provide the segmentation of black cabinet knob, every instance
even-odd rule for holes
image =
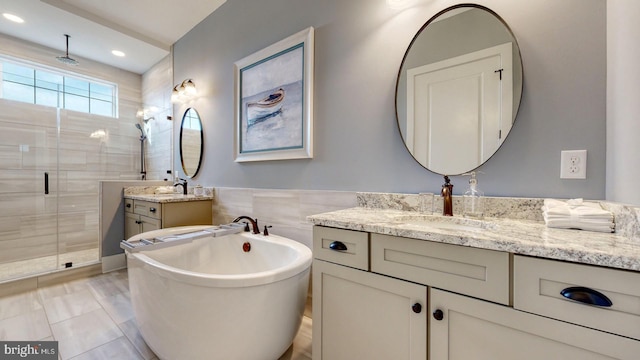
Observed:
[[[433,313],[434,320],[435,319],[439,321],[443,320],[444,316],[444,314],[442,310],[438,309],[436,309]]]
[[[156,208],[152,207],[150,208],[150,212],[156,212]]]
[[[421,313],[422,308],[421,304],[417,303],[416,303],[412,305],[412,308],[413,312],[418,314]]]

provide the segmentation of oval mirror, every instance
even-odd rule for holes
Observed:
[[[399,71],[396,87],[396,111],[398,126],[406,147],[416,161],[430,171],[444,175],[458,175],[475,169],[488,160],[500,147],[509,133],[515,120],[521,99],[523,79],[521,58],[516,39],[507,25],[496,13],[485,7],[473,4],[459,4],[443,10],[430,19],[416,34],[406,52]]]
[[[182,119],[180,130],[180,155],[183,171],[187,177],[193,178],[198,173],[202,159],[203,147],[203,136],[201,119],[197,111],[193,108],[189,108],[185,112]]]

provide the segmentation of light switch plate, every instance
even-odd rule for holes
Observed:
[[[564,151],[561,151],[561,164],[560,179],[586,179],[587,155],[587,150],[568,150]]]

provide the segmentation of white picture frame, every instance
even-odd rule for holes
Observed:
[[[237,61],[234,65],[235,85],[234,105],[235,109],[235,162],[242,162],[313,158],[313,86],[314,64],[314,28],[310,27]]]

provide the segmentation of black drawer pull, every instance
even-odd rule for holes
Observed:
[[[131,208],[131,203],[127,203],[126,206],[127,208]]]
[[[150,210],[150,212],[156,212],[156,208],[152,207],[148,210]]]
[[[443,320],[444,316],[444,314],[442,310],[438,309],[436,309],[433,313],[434,320],[435,319],[439,321]]]
[[[345,251],[347,250],[347,246],[343,243],[339,241],[334,241],[329,245],[329,249],[337,251]]]
[[[581,303],[603,307],[612,307],[612,302],[608,297],[601,293],[595,290],[589,288],[583,287],[570,287],[562,290],[560,293],[562,295],[566,298]]]

